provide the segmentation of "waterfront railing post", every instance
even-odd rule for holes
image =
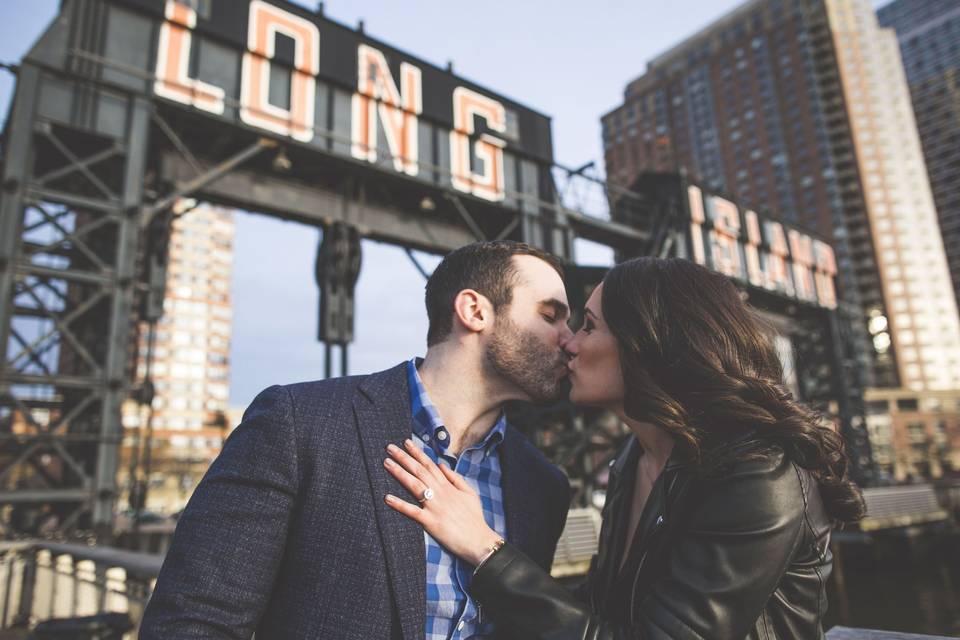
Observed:
[[[31,617],[33,609],[33,595],[35,590],[37,575],[37,557],[39,553],[37,549],[30,549],[25,551],[21,557],[24,560],[20,593],[20,598],[16,623],[21,623],[29,621]]]

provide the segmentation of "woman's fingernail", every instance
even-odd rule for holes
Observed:
[[[399,451],[399,447],[398,447],[392,443],[387,446],[387,450],[391,452]]]
[[[385,500],[388,502],[392,502],[396,500],[397,499],[393,496],[389,494],[388,493],[385,497]]]
[[[393,460],[389,458],[388,458],[384,460],[384,464],[389,467],[394,465],[395,464]]]
[[[408,447],[413,447],[414,445],[413,441],[410,439],[406,439],[404,442],[404,444]]]

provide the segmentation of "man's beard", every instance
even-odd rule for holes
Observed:
[[[488,343],[485,354],[488,365],[501,377],[525,393],[532,401],[543,403],[559,399],[564,378],[561,374],[567,360],[560,349],[554,349],[544,344],[531,332],[522,330],[502,315],[497,321],[496,328]]]

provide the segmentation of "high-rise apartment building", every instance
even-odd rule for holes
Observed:
[[[229,358],[232,316],[231,292],[234,236],[233,212],[203,204],[176,218],[170,235],[164,313],[157,326],[151,371],[156,391],[152,406],[152,432],[146,509],[162,513],[172,513],[182,508],[206,469],[219,452],[231,425],[228,410],[229,384]],[[147,409],[130,402],[124,408],[125,435],[119,481],[120,487],[127,487],[130,456],[138,451],[143,471]],[[145,376],[149,334],[145,325],[140,331],[138,378]]]
[[[960,406],[960,324],[896,38],[892,30],[880,28],[869,0],[751,0],[649,63],[645,74],[626,85],[623,104],[601,118],[607,171],[609,180],[628,187],[645,170],[684,170],[710,187],[761,211],[823,234],[836,247],[842,296],[860,314],[858,346],[869,408],[879,410],[881,402],[922,406],[932,394],[948,414],[945,431],[960,430]],[[880,421],[868,415],[878,466],[900,478],[924,469],[898,462],[896,428],[888,411]]]
[[[937,211],[956,298],[960,301],[960,4],[955,0],[897,0],[877,10],[879,23],[896,31]]]

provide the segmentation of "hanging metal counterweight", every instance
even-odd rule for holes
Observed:
[[[332,377],[332,345],[339,345],[341,350],[341,375],[347,375],[348,359],[347,345],[354,339],[354,327],[355,287],[359,276],[362,260],[362,254],[359,231],[353,225],[337,222],[325,227],[318,249],[315,265],[315,278],[320,291],[317,339],[325,344],[325,377]]]

